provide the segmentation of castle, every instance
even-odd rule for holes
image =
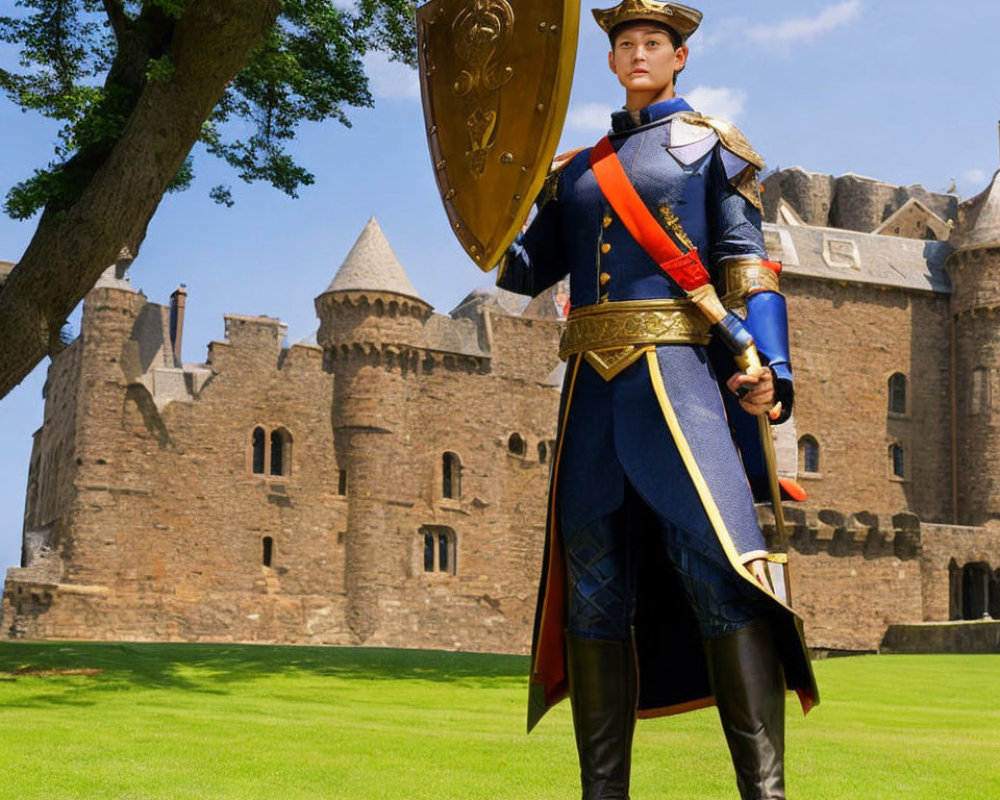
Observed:
[[[178,289],[168,307],[150,302],[112,269],[87,296],[79,338],[53,359],[46,386],[44,423],[35,435],[26,501],[22,565],[7,571],[0,624],[6,637],[360,644],[521,652],[528,646],[544,535],[546,489],[553,452],[562,364],[557,359],[564,286],[529,301],[503,292],[473,292],[448,316],[437,314],[420,296],[372,220],[315,306],[320,325],[315,341],[283,347],[286,329],[277,318],[226,315],[224,342],[211,342],[205,363],[180,363],[185,293]],[[1000,175],[970,201],[850,175],[834,178],[793,168],[765,180],[765,236],[771,258],[783,262],[797,384],[794,421],[777,429],[779,450],[810,498],[787,508],[795,599],[814,649],[875,650],[891,624],[1000,617]],[[766,533],[774,535],[769,510],[760,510]]]

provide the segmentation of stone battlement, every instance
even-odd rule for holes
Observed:
[[[930,229],[934,239],[947,239],[948,225],[957,219],[959,198],[954,194],[933,192],[920,185],[898,186],[850,173],[839,176],[810,172],[798,166],[773,172],[763,182],[764,219],[770,222],[780,221],[783,203],[789,206],[802,224],[869,233],[881,229],[884,223],[913,201],[925,208],[927,219],[925,226],[913,229],[925,234],[910,238],[929,238],[924,232]],[[908,235],[901,230],[880,232]]]

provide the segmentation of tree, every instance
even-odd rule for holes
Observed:
[[[196,142],[234,167],[244,181],[266,181],[292,196],[314,177],[283,150],[301,122],[332,119],[350,125],[344,108],[372,105],[361,57],[375,49],[412,64],[415,58],[412,0],[194,0],[16,0],[17,14],[0,17],[0,40],[19,49],[22,72],[0,70],[0,88],[11,102],[63,123],[53,162],[7,192],[4,211],[17,219],[41,212],[35,233],[18,263],[0,286],[0,399],[8,393],[45,357],[63,346],[60,334],[68,316],[109,265],[134,260],[163,194],[188,187],[194,174],[190,153]],[[212,189],[216,202],[232,204],[227,186]],[[249,123],[252,133],[243,139],[232,135],[236,122]]]

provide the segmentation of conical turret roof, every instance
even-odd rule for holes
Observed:
[[[327,289],[325,293],[347,291],[370,291],[389,292],[420,300],[422,299],[408,277],[376,220],[373,216],[368,222]]]
[[[1000,244],[1000,171],[994,174],[990,185],[979,195],[959,205],[957,227],[949,241],[956,250],[971,249]]]

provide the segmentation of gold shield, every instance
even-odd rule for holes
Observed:
[[[475,263],[486,272],[494,266],[522,226],[543,183],[558,144],[567,109],[575,60],[580,8],[579,0],[432,0],[417,9],[418,50],[423,104],[430,152],[440,193],[454,233]]]

